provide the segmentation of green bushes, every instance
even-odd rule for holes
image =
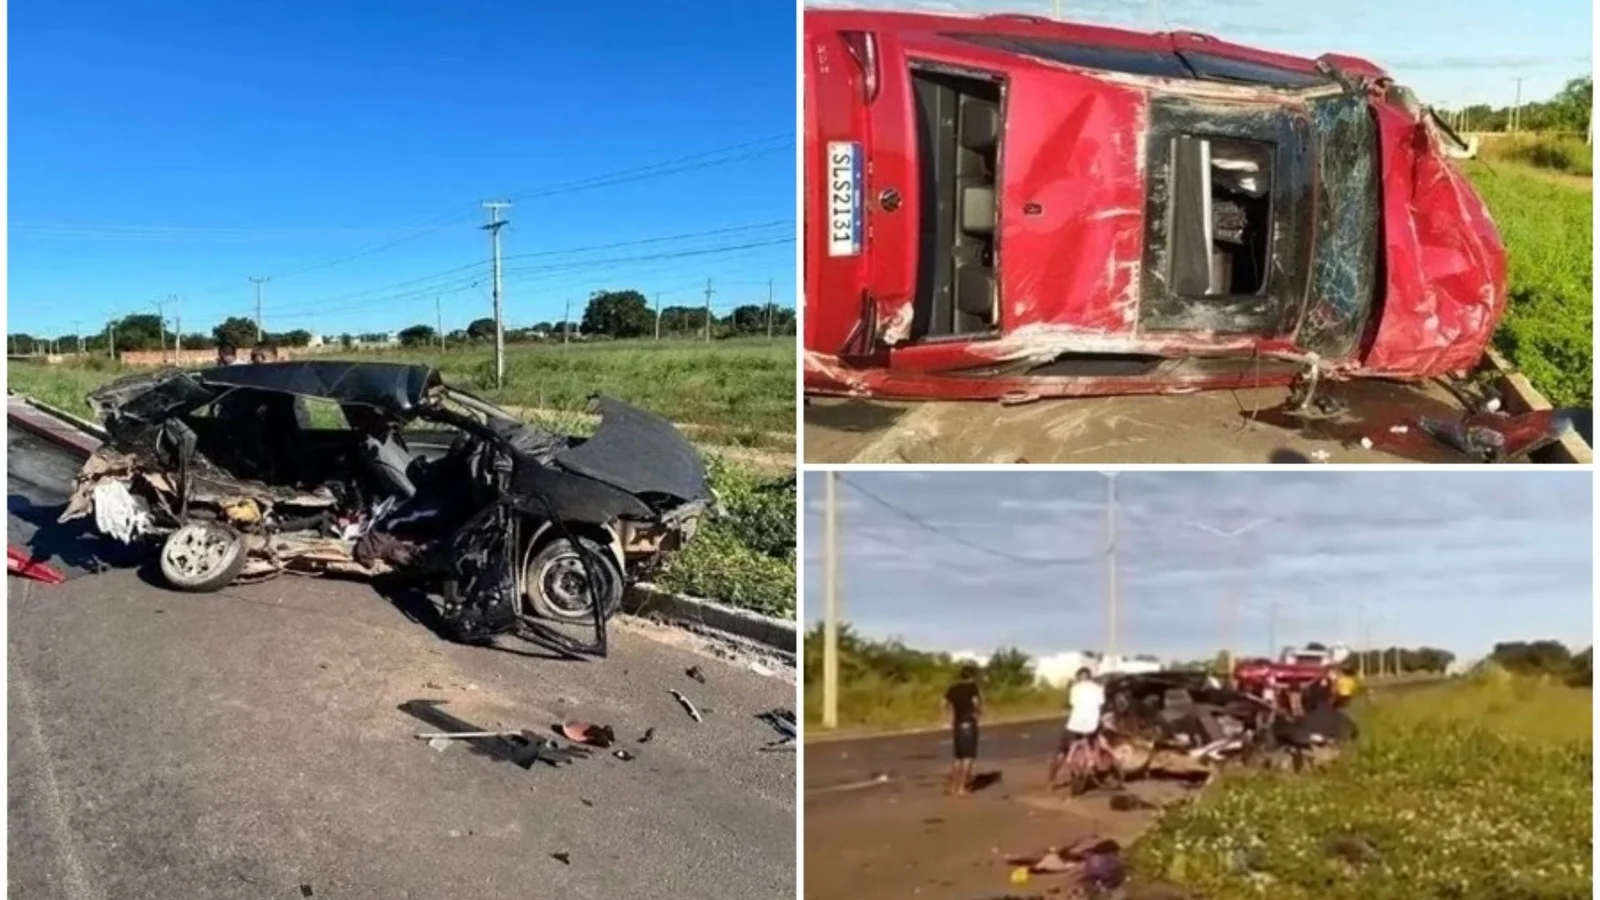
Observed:
[[[763,482],[747,471],[713,459],[710,478],[721,508],[706,518],[694,540],[674,558],[657,582],[664,588],[700,597],[713,599],[769,615],[792,618],[795,614],[796,577],[795,570],[795,485],[793,481]]]

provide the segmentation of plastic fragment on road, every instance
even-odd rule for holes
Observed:
[[[35,559],[25,550],[8,544],[8,574],[48,584],[62,584],[67,580],[64,575],[52,567]]]
[[[615,741],[615,735],[613,729],[608,726],[578,721],[570,721],[562,724],[558,729],[562,736],[575,743],[598,747],[603,749],[611,746]]]

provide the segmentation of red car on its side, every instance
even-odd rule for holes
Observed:
[[[974,17],[888,12],[808,10],[805,14],[805,384],[810,393],[908,398],[995,399],[1170,392],[1290,382],[1297,377],[1422,379],[1468,371],[1479,362],[1506,304],[1504,250],[1484,204],[1449,158],[1455,135],[1373,63],[1338,55],[1307,59],[1256,50],[1195,33],[1148,34],[1012,15]]]

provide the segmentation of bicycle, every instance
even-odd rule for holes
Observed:
[[[1120,767],[1101,734],[1089,735],[1074,735],[1069,745],[1065,764],[1069,796],[1081,796],[1096,787],[1108,787],[1114,790],[1123,790],[1124,784]]]

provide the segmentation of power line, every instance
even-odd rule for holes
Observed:
[[[775,135],[769,137],[702,152],[659,163],[627,169],[605,175],[509,194],[508,201],[551,196],[640,181],[709,168],[780,151],[783,145],[775,142],[793,141],[793,135]],[[454,211],[415,226],[415,231],[397,238],[338,257],[277,273],[268,277],[277,279],[329,268],[366,257],[437,232],[462,222],[467,217],[463,211]],[[191,298],[219,294],[231,289],[231,285],[188,294]],[[726,159],[717,159],[713,157],[741,150],[746,152]],[[766,144],[774,145],[763,149],[752,149]]]
[[[840,480],[857,492],[878,505],[916,526],[951,542],[988,555],[1014,562],[1038,565],[1072,565],[1096,561],[1104,557],[1104,551],[1076,558],[1029,558],[994,548],[957,536],[888,501],[858,484],[855,480],[841,475]]]

